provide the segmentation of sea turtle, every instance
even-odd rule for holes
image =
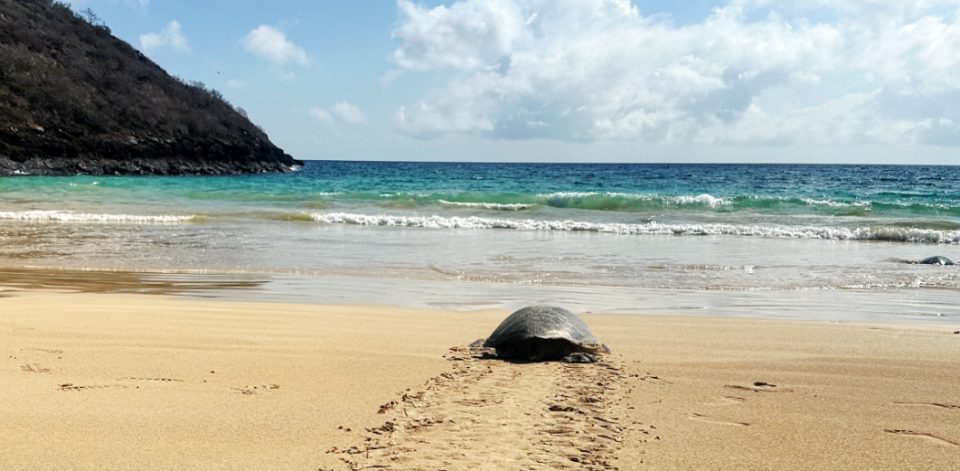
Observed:
[[[919,264],[938,265],[954,265],[953,261],[945,257],[941,256],[933,256],[924,259],[918,262]]]
[[[609,353],[609,349],[598,341],[579,317],[565,309],[551,306],[538,305],[523,308],[513,313],[504,320],[487,339],[479,339],[470,346],[492,348],[500,358],[534,361],[559,360],[578,363],[596,362],[598,353]]]

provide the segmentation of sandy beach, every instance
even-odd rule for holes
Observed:
[[[128,0],[0,0],[0,471],[715,470],[960,470],[960,1],[839,1],[450,0],[211,2]]]
[[[0,302],[0,460],[1,470],[186,469],[347,469],[373,466],[407,469],[957,469],[960,456],[960,326],[930,328],[645,315],[584,315],[594,332],[614,350],[601,364],[515,364],[479,358],[463,346],[489,333],[508,311],[452,312],[373,306],[335,306],[202,300],[163,295],[65,293],[28,289],[3,292]]]

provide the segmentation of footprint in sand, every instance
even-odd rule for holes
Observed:
[[[749,386],[730,384],[725,384],[723,388],[754,392],[792,392],[793,389],[777,387],[777,385],[761,381],[757,381]]]
[[[230,389],[237,391],[243,395],[253,395],[276,390],[280,389],[280,386],[276,384],[268,384],[264,385],[246,386],[240,388],[235,387]]]
[[[950,447],[960,447],[960,443],[941,437],[931,433],[921,432],[905,429],[884,429],[885,432],[893,434],[923,439],[929,441],[942,445]]]
[[[730,426],[743,427],[750,426],[750,423],[742,422],[730,421],[719,419],[715,419],[705,415],[696,413],[692,413],[688,418],[690,420],[706,423],[713,424]]]
[[[25,364],[20,365],[20,369],[25,372],[38,373],[49,373],[50,369],[41,366],[35,363]]]
[[[99,389],[115,388],[119,388],[124,389],[128,387],[124,385],[75,385],[71,383],[66,383],[58,385],[59,391],[79,391]]]

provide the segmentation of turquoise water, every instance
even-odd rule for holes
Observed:
[[[443,215],[463,215],[539,219],[545,217],[603,223],[642,223],[646,222],[751,224],[837,228],[890,229],[876,237],[897,239],[898,229],[927,229],[944,233],[904,239],[919,242],[956,242],[960,223],[960,167],[754,165],[678,165],[484,164],[345,162],[309,162],[301,172],[290,175],[262,175],[231,177],[34,177],[0,179],[0,205],[8,212],[31,210],[98,212],[102,209],[121,209],[132,214],[165,214],[204,217],[236,216],[301,219],[324,210],[355,211],[359,214],[417,216],[444,210]]]
[[[629,310],[639,302],[668,312],[703,309],[702,293],[739,293],[711,298],[711,312],[778,312],[810,308],[809,293],[843,292],[845,297],[900,298],[863,304],[913,317],[951,318],[954,307],[938,300],[960,293],[957,267],[929,267],[910,263],[933,254],[960,259],[960,167],[880,166],[488,164],[345,162],[310,162],[295,174],[218,177],[12,177],[0,179],[0,266],[180,273],[260,275],[308,280],[326,279],[337,293],[314,284],[304,289],[317,299],[366,301],[385,284],[396,289],[391,298],[431,299],[444,307],[467,298],[479,305],[498,299],[524,300],[522,293],[542,293],[546,302],[559,298],[586,309]],[[818,297],[828,306],[834,297]]]

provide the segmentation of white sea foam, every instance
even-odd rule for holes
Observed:
[[[866,207],[870,205],[870,202],[861,201],[853,202],[841,202],[829,200],[821,200],[810,198],[804,198],[800,200],[807,205],[819,206],[838,207]]]
[[[578,199],[594,197],[614,198],[618,198],[657,202],[682,206],[704,206],[713,208],[730,205],[732,202],[729,198],[716,197],[709,194],[667,196],[669,195],[656,195],[637,193],[611,192],[558,192],[554,193],[537,194],[537,197],[548,199]]]
[[[437,201],[442,205],[462,207],[468,207],[492,210],[515,211],[525,210],[535,206],[534,204],[512,203],[497,203],[475,202],[461,202],[449,201],[441,199]]]
[[[547,198],[556,198],[560,199],[565,198],[580,198],[596,196],[601,195],[601,193],[595,192],[556,192],[554,193],[547,193],[537,194],[536,197]]]
[[[733,202],[728,199],[715,197],[709,194],[702,194],[694,196],[688,196],[684,195],[673,197],[668,197],[667,200],[681,205],[699,205],[713,208],[730,205]]]
[[[892,202],[874,201],[875,202],[865,201],[841,202],[830,200],[821,200],[809,198],[804,198],[800,200],[809,205],[815,205],[833,207],[864,207],[868,208],[874,204],[884,205],[901,208],[928,208],[942,210],[950,210],[958,208],[949,204],[937,203],[911,202],[896,201]]]
[[[0,220],[11,221],[17,221],[33,223],[62,223],[85,224],[134,224],[145,225],[168,224],[184,224],[196,220],[196,216],[192,215],[185,216],[175,215],[143,215],[111,214],[79,213],[68,211],[44,210],[34,210],[30,211],[0,211]]]
[[[705,206],[712,208],[729,205],[733,202],[728,198],[717,197],[709,194],[687,195],[675,195],[677,196],[641,194],[616,192],[608,192],[601,195],[605,197],[614,197],[650,201],[660,201],[669,204],[684,206],[688,205]]]
[[[618,223],[601,223],[567,220],[545,220],[469,217],[372,215],[339,213],[314,213],[310,216],[319,223],[332,224],[347,224],[367,226],[391,226],[446,229],[499,229],[529,231],[548,231],[591,232],[624,235],[664,235],[733,236],[798,239],[849,240],[874,240],[925,243],[960,244],[960,231],[945,231],[926,229],[883,227],[859,227],[855,228],[837,227],[718,224],[664,224],[653,222],[640,224]]]

